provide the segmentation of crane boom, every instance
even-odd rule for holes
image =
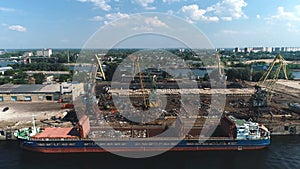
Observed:
[[[218,52],[217,51],[216,56],[218,67],[218,74],[220,78],[223,74],[224,74],[221,68],[221,66],[220,53]]]
[[[106,78],[105,74],[103,70],[102,64],[98,56],[97,55],[96,53],[95,55],[96,59],[100,68],[101,73],[103,80],[106,80]]]

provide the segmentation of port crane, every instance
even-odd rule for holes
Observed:
[[[113,111],[113,107],[111,107],[111,102],[110,104],[111,98],[111,97],[109,93],[108,92],[108,87],[105,87],[104,92],[105,93],[100,94],[98,104],[98,106],[104,107],[102,108],[107,109],[112,109]],[[97,62],[95,69],[94,80],[95,82],[97,78],[97,77],[101,77],[105,82],[106,80],[106,76],[103,69],[103,65],[100,58],[99,58],[97,54],[94,55]],[[100,68],[100,73],[99,71]]]
[[[287,64],[284,58],[279,54],[278,53],[270,65],[267,70],[259,80],[257,84],[257,86],[259,86],[264,87],[266,91],[268,96],[267,97],[268,101],[270,101],[272,96],[272,92],[275,86],[276,81],[278,81],[279,75],[282,69],[283,74],[285,79],[288,79],[286,66]],[[276,63],[278,63],[277,66],[276,70],[274,71],[273,76],[271,76],[271,72],[272,72]],[[269,77],[269,81],[268,79]]]
[[[146,98],[146,92],[143,80],[144,75],[142,74],[140,64],[140,57],[132,56],[131,58],[133,62],[133,75],[132,79],[135,80],[135,76],[136,72],[138,72],[140,87],[142,92],[143,102],[143,107],[144,109],[148,109],[154,107],[159,107],[161,104],[158,98],[155,97],[156,89],[157,89],[156,84],[156,76],[150,77],[150,74],[149,77],[150,79],[153,87],[154,89],[150,91],[149,98]]]
[[[277,82],[281,71],[282,69],[283,74],[285,79],[288,79],[286,66],[287,64],[284,58],[279,54],[278,54],[271,63],[267,70],[262,76],[259,80],[256,85],[257,90],[261,90],[263,87],[266,95],[266,101],[269,102],[271,101],[272,95],[272,91],[274,90],[276,82]],[[276,64],[277,62],[277,66],[274,72],[272,73],[271,73],[273,70]]]
[[[259,117],[261,117],[264,112],[268,112],[273,118],[273,115],[269,107],[269,102],[271,101],[272,95],[272,91],[274,90],[276,82],[277,82],[281,71],[282,70],[285,79],[288,79],[287,73],[286,66],[287,65],[285,59],[279,54],[278,54],[271,63],[266,72],[264,73],[255,86],[255,92],[250,99],[251,109],[253,111],[252,118],[256,119]],[[276,68],[275,71],[273,70],[275,66],[276,64]]]
[[[221,59],[220,54],[221,53],[217,52],[216,57],[218,65],[218,74],[220,81],[219,80],[220,86],[218,87],[223,87],[221,86],[226,84],[227,76],[225,74],[224,70],[221,65]]]
[[[136,60],[135,59],[136,64],[135,62],[139,76],[139,81],[142,92],[143,100],[143,106],[145,109],[149,108],[149,107],[145,94],[145,90],[143,82],[143,78],[140,66],[140,61],[139,63],[140,58],[138,56]]]
[[[221,67],[220,53],[218,52],[217,51],[216,56],[218,67],[218,74],[221,79],[225,74],[224,71]]]
[[[103,66],[100,59],[99,58],[97,54],[95,54],[95,59],[97,60],[98,66],[96,68],[96,72],[95,76],[97,76],[94,78],[98,77],[102,77],[105,82],[106,78],[103,68]],[[99,73],[98,68],[100,68],[100,72]]]

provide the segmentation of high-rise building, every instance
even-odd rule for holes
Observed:
[[[44,49],[36,52],[37,56],[40,56],[51,57],[52,53],[52,49]]]

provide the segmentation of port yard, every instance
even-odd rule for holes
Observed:
[[[226,101],[224,109],[224,113],[233,115],[237,117],[249,119],[252,113],[250,102],[252,96],[254,92],[255,83],[243,82],[239,82],[239,85],[244,86],[243,88],[212,89],[185,89],[181,91],[177,89],[159,89],[155,92],[160,95],[167,95],[168,105],[166,111],[179,109],[178,105],[179,101],[174,101],[174,98],[179,99],[181,94],[191,95],[195,94],[199,94],[200,106],[199,105],[198,121],[197,125],[199,126],[203,125],[206,119],[202,117],[207,116],[210,107],[212,94],[219,94],[226,95]],[[291,135],[300,134],[300,115],[288,107],[288,103],[298,102],[300,98],[300,88],[299,81],[295,81],[279,80],[275,85],[269,107],[270,114],[268,113],[263,113],[256,121],[265,125],[271,130],[273,135]],[[129,94],[133,103],[141,102],[143,93],[140,89],[134,91],[128,90],[111,89],[111,93],[120,97],[125,96]],[[145,95],[149,96],[151,90],[147,89],[144,92]]]
[[[0,103],[1,114],[0,119],[0,129],[3,140],[4,138],[5,131],[12,131],[20,128],[32,126],[32,115],[34,115],[38,126],[44,126],[68,127],[72,126],[72,123],[61,120],[67,113],[71,109],[61,109],[63,103],[49,102],[18,102],[14,103]],[[272,117],[268,114],[263,114],[257,121],[267,126],[271,130],[273,135],[291,135],[300,134],[300,115],[288,108],[287,102],[298,102],[300,98],[300,89],[299,81],[283,81],[281,80],[276,83],[275,92],[271,100],[270,109],[272,112]],[[198,115],[193,117],[187,117],[184,119],[185,123],[189,123],[189,120],[196,117],[197,119],[193,126],[201,128],[206,120],[209,120],[205,117],[208,113],[209,106],[211,102],[211,94],[226,94],[226,103],[224,109],[224,113],[231,114],[238,117],[247,117],[249,114],[249,101],[254,91],[254,84],[250,83],[241,83],[245,87],[243,88],[211,89],[187,89],[181,94],[192,95],[199,94],[200,105]],[[175,121],[171,116],[176,116],[176,112],[179,108],[180,93],[178,89],[158,89],[156,92],[167,97],[166,98],[168,105],[166,109],[168,113],[169,122]],[[128,90],[110,89],[111,93],[120,97],[125,96],[129,93],[133,104],[141,100],[142,91],[138,90]],[[111,118],[109,122],[117,127],[127,127],[133,124],[125,123],[117,123]],[[110,110],[105,110],[104,113],[108,117],[112,114]],[[91,124],[100,124],[97,122],[91,118]],[[157,112],[154,117],[158,117],[163,112]],[[100,83],[97,88],[102,88],[105,84]],[[149,94],[150,90],[146,89],[144,94]],[[159,120],[155,122],[159,124]]]

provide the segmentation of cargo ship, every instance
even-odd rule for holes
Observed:
[[[84,115],[79,120],[76,126],[72,127],[56,128],[39,128],[35,127],[20,129],[13,133],[21,142],[21,147],[26,150],[45,153],[64,153],[97,152],[123,152],[172,151],[189,151],[212,150],[245,150],[262,149],[270,144],[270,133],[266,127],[257,123],[236,118],[232,116],[223,116],[218,124],[218,128],[222,131],[222,135],[217,136],[213,135],[209,137],[201,136],[201,128],[191,128],[188,134],[183,135],[185,129],[181,118],[176,118],[174,125],[168,127],[164,126],[132,126],[128,128],[121,127],[117,128],[100,127],[96,129],[90,126],[90,121],[88,116]],[[165,130],[172,131],[165,135],[160,136]]]

